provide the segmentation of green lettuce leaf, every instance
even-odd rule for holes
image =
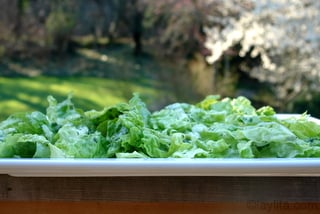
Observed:
[[[6,136],[2,142],[0,142],[0,157],[6,158],[10,157],[23,158],[28,158],[37,157],[46,158],[50,157],[49,153],[50,154],[48,149],[45,148],[48,146],[49,141],[43,136],[35,134],[27,134],[18,133],[14,134],[10,134]]]
[[[54,145],[57,148],[63,151],[65,157],[76,158],[98,158],[105,157],[106,151],[106,141],[104,137],[98,132],[90,133],[88,128],[85,126],[80,126],[76,127],[70,124],[66,124],[60,128],[57,134],[57,140]],[[61,156],[61,154],[58,155]]]
[[[99,111],[95,110],[86,111],[76,108],[71,99],[71,95],[61,102],[49,95],[48,99],[49,105],[45,114],[40,112],[18,113],[12,115],[0,123],[0,158],[7,158],[252,158],[273,157],[282,158],[305,157],[320,157],[320,124],[311,120],[307,114],[285,119],[278,118],[273,108],[268,105],[256,110],[248,99],[244,97],[220,99],[220,96],[210,95],[196,105],[185,103],[174,103],[152,113],[148,110],[146,105],[140,98],[138,94],[134,94],[130,101],[106,107]]]

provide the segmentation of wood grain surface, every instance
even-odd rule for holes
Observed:
[[[291,202],[320,202],[320,177],[49,177],[12,177],[8,175],[0,175],[0,201],[7,201],[97,201],[120,202],[223,202],[240,203],[257,202],[265,202],[272,203],[276,201]]]
[[[215,213],[224,214],[271,214],[319,214],[320,203],[265,203],[255,204],[241,203],[217,203],[173,202],[144,203],[140,202],[45,202],[41,202],[0,202],[0,210],[1,214],[15,214],[19,213],[28,214],[96,214],[161,214],[211,214]]]

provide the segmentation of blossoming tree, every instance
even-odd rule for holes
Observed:
[[[222,56],[229,50],[237,46],[238,56],[245,58],[258,59],[259,64],[250,65],[244,62],[240,69],[246,72],[253,77],[263,82],[267,82],[271,84],[277,101],[285,104],[289,102],[298,95],[308,94],[320,91],[320,10],[320,1],[314,0],[238,0],[224,1],[220,0],[218,5],[222,14],[208,17],[212,21],[212,26],[207,26],[205,30],[207,37],[205,44],[207,48],[211,50],[211,55],[207,57],[207,62],[211,64],[217,63]]]

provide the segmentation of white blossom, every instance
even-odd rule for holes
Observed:
[[[287,96],[286,90],[299,91],[306,87],[310,90],[315,90],[320,91],[320,1],[316,0],[249,0],[245,1],[237,0],[231,0],[229,1],[220,1],[220,7],[224,8],[223,12],[223,16],[219,17],[210,16],[209,20],[215,23],[210,27],[205,28],[205,32],[207,36],[205,45],[212,53],[207,59],[208,63],[213,64],[217,62],[226,51],[238,44],[241,48],[238,54],[241,57],[248,55],[253,58],[259,57],[262,65],[252,68],[248,73],[262,81],[270,82],[279,87],[277,98],[283,98]],[[252,7],[246,7],[242,5],[252,5]]]

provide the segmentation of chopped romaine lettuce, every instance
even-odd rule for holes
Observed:
[[[93,110],[85,111],[75,108],[70,96],[60,103],[50,95],[48,98],[49,105],[46,114],[39,112],[14,114],[0,123],[0,158],[7,158],[251,158],[274,157],[284,158],[301,157],[320,157],[320,124],[310,120],[307,114],[285,119],[279,119],[272,107],[266,106],[256,110],[247,98],[243,97],[222,99],[218,96],[209,96],[199,103],[195,105],[184,103],[176,103],[169,105],[158,111],[151,113],[138,95],[134,94],[130,101],[107,107],[100,111]]]

